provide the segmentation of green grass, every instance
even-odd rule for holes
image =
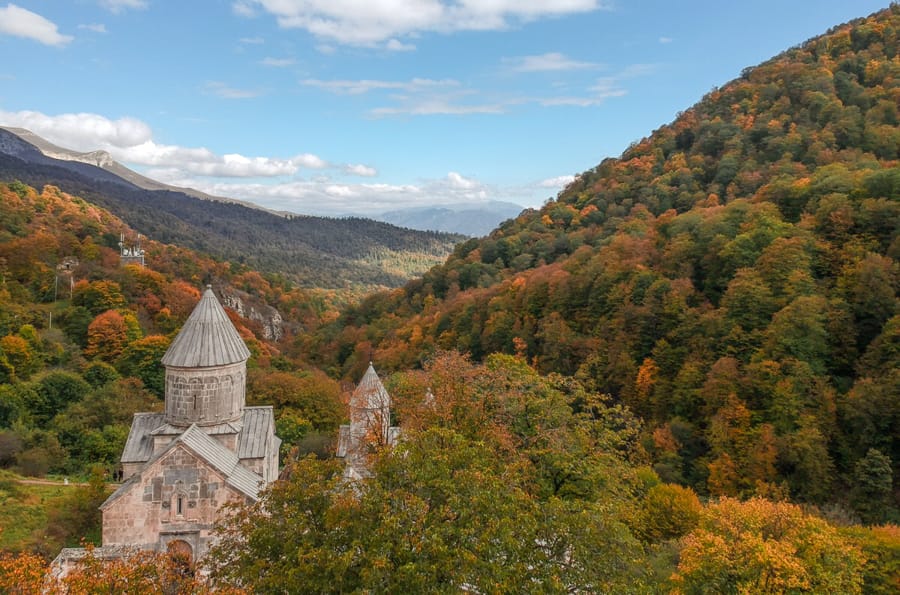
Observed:
[[[16,482],[20,477],[12,473],[0,471],[0,551],[18,552],[26,548],[32,537],[47,526],[47,510],[65,497],[72,488],[57,486],[31,485],[23,484]]]

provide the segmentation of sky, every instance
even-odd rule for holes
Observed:
[[[0,125],[27,128],[59,146],[81,151],[106,150],[118,161],[154,179],[279,210],[318,215],[369,214],[410,207],[502,200],[533,208],[554,197],[574,176],[627,149],[742,71],[837,25],[888,6],[888,0],[465,0],[201,0],[0,0]]]

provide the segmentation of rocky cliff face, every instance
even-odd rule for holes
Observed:
[[[244,292],[233,288],[229,288],[220,292],[222,304],[238,313],[241,317],[258,323],[262,328],[263,339],[276,342],[281,339],[284,333],[284,322],[280,312],[276,309],[263,303]]]

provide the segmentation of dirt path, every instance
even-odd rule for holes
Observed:
[[[74,486],[77,487],[85,487],[89,485],[87,482],[69,482],[65,480],[60,481],[56,480],[40,479],[16,479],[17,483],[33,485],[55,486],[64,487]],[[115,483],[108,483],[107,486],[113,488],[118,488],[121,484]]]

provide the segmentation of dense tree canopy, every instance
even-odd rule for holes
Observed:
[[[372,453],[372,476],[363,482],[347,482],[341,462],[303,459],[290,468],[290,480],[274,485],[258,505],[242,510],[222,528],[224,538],[211,555],[215,579],[262,592],[338,592],[373,590],[378,592],[513,591],[527,583],[542,591],[640,592],[642,583],[641,547],[620,518],[642,486],[626,461],[635,453],[633,421],[621,410],[609,410],[574,384],[543,378],[522,362],[506,356],[492,358],[486,366],[476,366],[457,354],[442,354],[421,374],[411,374],[395,379],[396,397],[405,429],[403,441],[394,449]],[[423,381],[432,387],[433,401],[423,402]],[[577,402],[583,413],[577,413],[569,404]]]
[[[401,369],[419,366],[439,349],[458,349],[480,359],[497,352],[523,355],[542,372],[571,375],[640,415],[646,423],[644,441],[660,474],[706,495],[751,496],[785,492],[796,500],[822,504],[832,499],[849,508],[857,463],[874,447],[891,462],[893,486],[900,485],[897,324],[900,307],[900,166],[898,37],[900,8],[895,4],[880,13],[837,28],[744,72],[623,153],[582,174],[555,199],[502,225],[487,238],[461,243],[446,263],[399,290],[366,298],[303,344],[317,363],[336,375],[358,375],[372,353],[382,367]],[[887,507],[890,518],[898,519],[896,489]]]

